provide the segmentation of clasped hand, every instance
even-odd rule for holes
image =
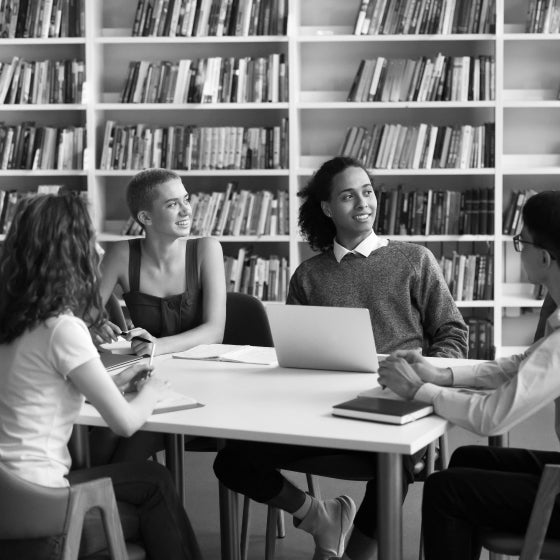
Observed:
[[[388,357],[380,364],[379,373],[379,384],[387,387],[400,396],[407,399],[412,399],[423,383],[434,383],[439,385],[443,384],[441,370],[433,366],[416,350],[400,350],[395,352]]]

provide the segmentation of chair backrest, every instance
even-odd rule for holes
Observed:
[[[223,340],[223,344],[245,344],[257,346],[273,347],[272,337],[265,309],[261,301],[253,296],[236,292],[228,292],[226,302],[226,321]]]
[[[111,295],[105,307],[108,315],[109,320],[121,328],[122,331],[127,330],[127,326],[123,311],[119,301],[115,294],[111,294]]]
[[[70,488],[50,488],[34,484],[13,474],[0,464],[0,540],[25,539],[46,537],[63,534],[65,527],[70,496]]]
[[[551,313],[556,310],[557,306],[555,302],[549,293],[547,293],[540,312],[538,325],[537,326],[534,337],[534,341],[538,340],[544,336],[546,322]]]

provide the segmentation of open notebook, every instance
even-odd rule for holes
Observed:
[[[183,359],[231,362],[264,365],[270,365],[275,364],[277,360],[274,348],[247,345],[207,344],[203,344],[182,352],[173,354],[173,358]]]
[[[192,397],[183,394],[169,388],[164,391],[163,399],[158,402],[152,414],[158,414],[200,407],[205,406]],[[129,393],[124,396],[128,400],[132,400],[134,393]]]

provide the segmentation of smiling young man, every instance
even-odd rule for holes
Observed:
[[[472,366],[437,369],[413,351],[398,353],[388,358],[380,368],[380,381],[403,397],[432,403],[437,414],[465,428],[483,435],[502,434],[554,400],[556,409],[555,430],[560,439],[560,310],[556,309],[548,319],[544,336],[522,354]],[[542,471],[546,463],[560,464],[560,452],[471,446],[458,449],[453,455],[448,469],[430,476],[424,485],[423,520],[426,560],[474,560],[480,556],[479,528],[488,527],[507,532],[525,533]],[[523,210],[524,228],[513,240],[514,246],[519,253],[530,282],[544,285],[557,306],[560,302],[560,191],[547,191],[536,194],[527,201]],[[560,507],[556,504],[547,533],[551,537],[560,539]],[[453,385],[485,390],[476,392],[453,389]]]
[[[377,350],[383,354],[400,348],[425,348],[429,356],[465,357],[467,350],[467,328],[451,296],[434,256],[425,247],[378,238],[373,230],[377,203],[369,175],[358,161],[344,157],[337,157],[324,163],[300,194],[305,200],[300,209],[299,224],[312,247],[321,253],[299,265],[291,281],[287,303],[294,304],[368,308],[370,312]],[[214,467],[217,477],[230,489],[293,514],[296,526],[311,533],[316,541],[314,560],[328,560],[332,557],[341,557],[345,560],[371,560],[376,549],[377,505],[376,454],[283,445],[230,442],[217,456]],[[293,469],[301,459],[317,465],[336,462],[338,478],[344,478],[343,464],[347,464],[350,479],[357,465],[362,476],[366,471],[368,480],[364,497],[356,515],[348,545],[344,546],[346,535],[352,527],[354,507],[346,496],[324,502],[312,498],[293,485],[278,469]],[[403,459],[403,496],[414,478],[412,457]]]
[[[299,226],[312,248],[321,252],[300,265],[291,279],[287,303],[292,304],[366,308],[370,310],[373,331],[378,352],[389,353],[398,349],[424,348],[426,356],[465,357],[467,352],[467,328],[443,278],[440,268],[433,254],[423,246],[380,238],[372,231],[377,209],[377,203],[370,176],[358,161],[345,157],[336,157],[323,164],[299,195],[305,199],[300,208]]]

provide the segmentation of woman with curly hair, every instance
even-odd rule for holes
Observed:
[[[86,397],[95,406],[112,430],[124,436],[129,436],[142,426],[163,394],[166,383],[151,373],[152,368],[137,363],[112,379],[103,366],[88,330],[88,326],[97,326],[105,319],[97,312],[100,308],[98,265],[94,233],[85,201],[74,195],[43,195],[26,198],[19,205],[5,240],[0,259],[0,362],[3,366],[0,372],[0,460],[7,469],[20,478],[49,487],[63,487],[73,483],[109,476],[112,480],[117,501],[126,504],[127,520],[122,526],[127,540],[141,540],[150,558],[199,559],[200,553],[190,523],[175,491],[168,472],[158,464],[147,462],[70,471],[71,461],[67,446],[74,422]],[[96,546],[103,548],[86,530],[82,543],[82,554],[96,553]],[[124,398],[123,391],[136,390],[130,402]]]
[[[287,304],[366,308],[370,311],[377,352],[388,353],[401,348],[427,348],[427,356],[467,357],[467,328],[454,302],[434,256],[426,247],[379,238],[373,230],[377,204],[370,175],[358,161],[347,157],[335,157],[322,165],[299,194],[304,200],[299,211],[299,224],[303,235],[318,254],[299,265],[290,282]],[[374,556],[376,548],[377,508],[377,456],[372,453],[351,453],[338,450],[231,442],[218,454],[214,466],[218,478],[230,489],[292,513],[299,528],[323,527],[314,560],[341,557],[345,560],[369,560]],[[353,531],[345,548],[344,541],[352,526],[354,509],[343,502],[329,510],[289,482],[278,470],[293,468],[304,459],[308,464],[327,465],[333,459],[340,467],[333,469],[343,479],[346,470],[340,466],[347,463],[349,479],[357,466],[362,478],[368,478],[365,495],[355,517]],[[414,459],[406,456],[403,460],[403,496],[414,479]]]

